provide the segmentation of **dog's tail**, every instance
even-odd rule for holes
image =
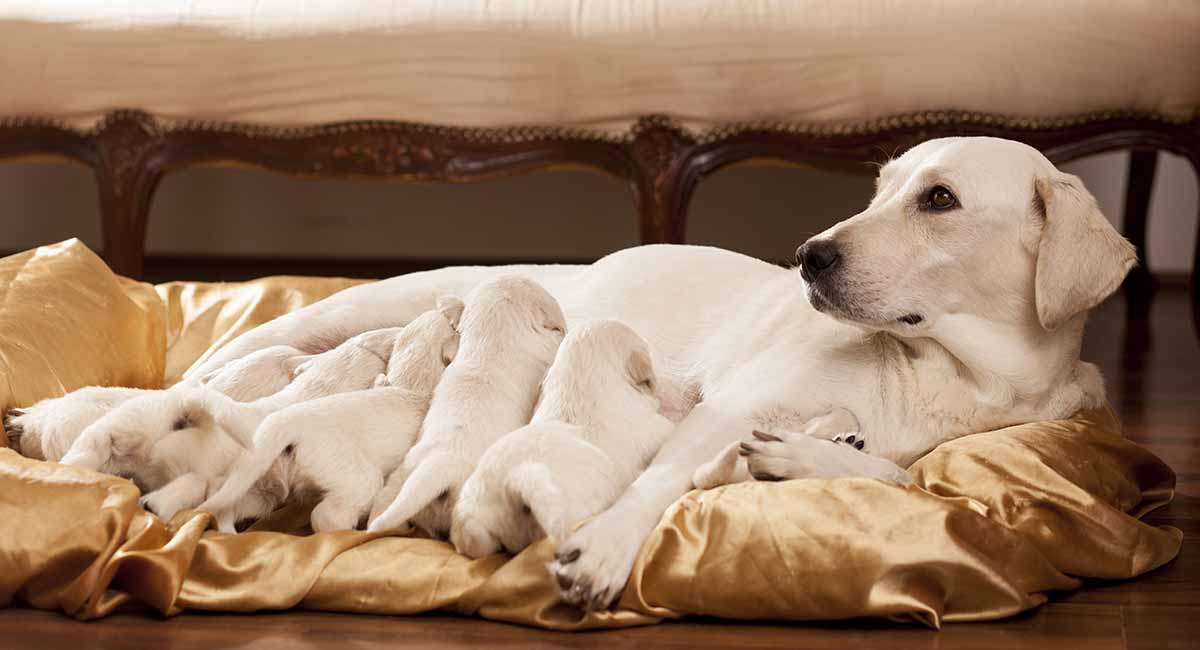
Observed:
[[[571,531],[571,527],[576,523],[568,520],[566,502],[563,493],[548,467],[543,463],[532,461],[520,464],[510,473],[505,486],[512,496],[529,508],[531,514],[548,537],[559,542],[564,541]]]
[[[267,417],[254,435],[251,444],[238,456],[220,488],[203,503],[198,508],[214,513],[223,513],[231,509],[271,468],[281,455],[297,443],[301,429],[289,425],[286,419]]]
[[[422,460],[405,481],[394,501],[380,514],[369,522],[368,530],[373,532],[388,530],[404,529],[409,521],[454,486],[463,483],[473,469],[473,465],[458,456],[443,452],[434,452]]]
[[[272,403],[263,400],[246,403],[237,401],[221,392],[205,387],[190,388],[189,403],[194,407],[208,412],[220,428],[244,449],[253,450],[255,446],[254,433],[263,422],[274,410]]]

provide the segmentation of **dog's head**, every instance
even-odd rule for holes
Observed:
[[[459,327],[464,348],[477,343],[481,349],[499,349],[517,356],[530,356],[549,364],[566,331],[566,321],[559,304],[540,284],[522,276],[505,275],[480,284],[467,295]]]
[[[457,329],[463,310],[463,301],[453,297],[442,297],[437,300],[437,309],[425,312],[412,321],[397,335],[387,363],[387,383],[392,386],[400,386],[424,392],[431,392],[440,379],[445,369],[457,354],[459,335]]]
[[[797,252],[810,301],[816,309],[841,320],[903,336],[938,338],[968,330],[967,323],[1003,323],[1038,331],[1052,331],[1084,314],[1114,292],[1136,260],[1134,248],[1112,228],[1078,178],[1058,171],[1040,152],[1024,144],[995,138],[948,138],[924,142],[881,168],[874,197],[865,211],[808,240]]]

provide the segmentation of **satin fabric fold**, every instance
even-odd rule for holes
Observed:
[[[440,541],[354,532],[305,534],[306,504],[288,506],[239,535],[217,533],[206,513],[183,512],[167,523],[139,509],[137,489],[126,480],[23,457],[0,449],[0,605],[58,610],[80,619],[100,618],[122,607],[143,606],[168,616],[190,610],[249,612],[293,608],[399,615],[439,610],[559,630],[623,627],[694,614],[736,619],[808,620],[882,617],[928,625],[1005,617],[1043,603],[1048,592],[1077,588],[1081,578],[1129,578],[1171,561],[1181,545],[1179,530],[1149,526],[1137,518],[1172,499],[1175,476],[1161,460],[1123,437],[1112,409],[1103,408],[1060,421],[1028,424],[962,438],[939,447],[910,468],[917,484],[905,487],[861,478],[740,484],[686,494],[667,511],[639,554],[626,589],[614,611],[585,614],[559,603],[545,567],[553,548],[544,541],[511,558],[500,555],[471,561]],[[176,378],[191,364],[239,332],[361,281],[337,279],[271,278],[240,284],[170,283],[156,288],[117,278],[76,241],[0,260],[0,327],[4,333],[0,388],[5,406],[24,405],[89,382],[125,380],[145,386]]]

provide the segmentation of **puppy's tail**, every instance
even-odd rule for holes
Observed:
[[[546,535],[556,541],[564,541],[571,532],[571,527],[578,522],[569,521],[567,511],[565,497],[546,464],[535,462],[526,462],[517,466],[509,475],[505,487],[516,500],[525,504]]]
[[[444,452],[435,452],[424,458],[403,484],[395,500],[378,516],[369,522],[368,530],[373,532],[398,529],[403,529],[410,520],[453,487],[462,483],[474,468],[470,463],[454,455]]]
[[[250,450],[255,448],[254,433],[269,414],[274,410],[267,401],[245,403],[239,402],[223,393],[207,387],[190,388],[187,399],[190,406],[208,412],[220,428],[232,439],[245,449]]]
[[[225,480],[217,492],[210,496],[199,508],[214,513],[222,513],[230,509],[267,473],[282,454],[298,442],[300,428],[289,425],[285,418],[268,417],[259,426],[250,446],[240,454],[233,464]]]

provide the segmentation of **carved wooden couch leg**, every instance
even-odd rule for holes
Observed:
[[[1127,275],[1124,285],[1127,300],[1131,303],[1143,303],[1148,304],[1155,287],[1148,263],[1148,253],[1146,236],[1148,216],[1159,152],[1155,150],[1135,150],[1130,153],[1130,164],[1124,205],[1123,228],[1124,234],[1137,249],[1140,263]]]
[[[1192,271],[1190,286],[1192,305],[1193,324],[1196,334],[1200,338],[1200,201],[1198,201],[1197,212],[1197,233],[1194,248]],[[1200,134],[1197,135],[1192,144],[1191,152],[1187,155],[1192,165],[1198,188],[1200,188]]]
[[[689,167],[695,144],[694,139],[668,119],[661,117],[647,117],[638,121],[633,130],[634,138],[630,144],[632,168],[631,186],[638,209],[641,243],[684,243],[688,207],[698,179],[698,174]]]
[[[108,115],[91,137],[95,158],[93,162],[99,193],[104,257],[115,273],[139,279],[143,271],[147,218],[152,197],[163,171],[164,139],[155,121],[148,114],[136,111],[119,111]]]

